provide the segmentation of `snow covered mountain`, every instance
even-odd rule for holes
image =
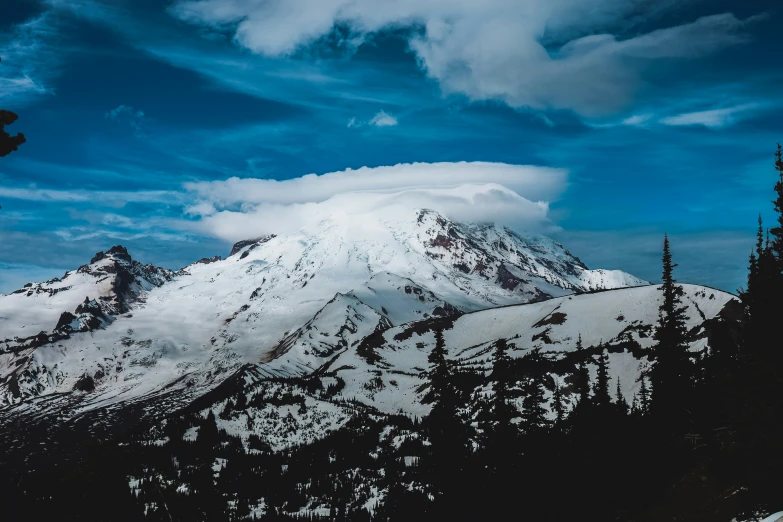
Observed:
[[[629,405],[640,388],[640,377],[649,369],[651,350],[655,343],[652,337],[662,294],[658,286],[645,286],[555,298],[541,302],[488,309],[466,314],[405,324],[365,338],[356,350],[345,350],[330,364],[331,374],[347,383],[340,394],[347,399],[355,397],[381,411],[389,414],[401,411],[411,415],[425,416],[429,411],[416,392],[424,382],[424,371],[428,366],[427,357],[435,345],[435,331],[442,330],[449,357],[466,366],[490,373],[492,352],[496,341],[507,339],[511,358],[520,358],[534,350],[540,350],[545,360],[573,364],[577,340],[581,337],[594,379],[596,366],[593,356],[606,349],[609,355],[609,370],[613,379],[619,379],[622,392]],[[683,285],[690,350],[698,353],[708,348],[711,323],[738,311],[738,302],[731,294],[695,285]],[[568,386],[557,371],[551,371],[552,378],[559,381],[568,395]]]
[[[26,398],[55,393],[74,393],[86,409],[175,391],[202,394],[246,364],[256,364],[260,375],[285,377],[309,374],[372,334],[408,322],[594,290],[643,285],[647,283],[620,271],[591,270],[556,242],[544,237],[524,238],[501,226],[456,223],[431,210],[420,210],[404,215],[379,212],[360,220],[336,214],[287,236],[266,236],[237,243],[227,258],[203,259],[176,273],[133,261],[123,247],[115,247],[59,280],[31,285],[0,299],[0,394],[3,402],[15,403]]]
[[[117,246],[105,252],[98,252],[88,265],[84,265],[75,270],[66,272],[62,278],[57,278],[41,283],[29,283],[22,288],[0,299],[0,351],[14,351],[51,342],[55,339],[67,338],[69,333],[89,331],[107,325],[117,316],[127,312],[142,299],[146,292],[171,280],[175,276],[172,271],[150,265],[144,265],[132,259],[125,248]]]
[[[218,426],[228,434],[240,438],[246,445],[253,436],[275,450],[312,442],[343,426],[352,419],[366,415],[365,409],[387,415],[403,414],[423,418],[429,413],[430,406],[422,403],[422,387],[426,382],[427,358],[435,344],[435,331],[442,331],[449,358],[491,379],[491,358],[495,342],[502,339],[508,342],[510,358],[519,359],[535,350],[541,352],[552,389],[557,383],[568,410],[575,405],[577,396],[569,377],[583,356],[591,373],[591,379],[596,379],[598,355],[607,350],[611,381],[619,380],[622,395],[630,406],[640,389],[642,376],[650,367],[654,341],[652,337],[662,296],[660,287],[650,285],[560,297],[540,302],[486,309],[474,312],[410,322],[368,335],[357,345],[336,350],[328,362],[314,373],[307,386],[297,382],[269,380],[265,366],[247,366],[235,376],[234,383],[199,408],[202,419],[211,411],[217,416]],[[698,353],[708,349],[717,324],[735,321],[742,317],[741,305],[731,294],[695,285],[683,285],[690,351]],[[240,394],[244,396],[242,408],[230,408]],[[286,404],[276,406],[273,397],[287,396]],[[584,348],[581,353],[576,351],[576,341],[581,336]],[[552,402],[551,389],[545,399]],[[274,360],[280,364],[285,357]]]

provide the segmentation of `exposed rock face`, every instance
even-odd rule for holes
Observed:
[[[217,255],[209,258],[204,258],[200,259],[193,264],[209,264],[217,262],[222,260],[221,256]]]
[[[243,251],[248,252],[276,237],[276,234],[269,235],[240,241],[234,244],[230,253],[228,257],[234,256],[236,254]]]
[[[525,282],[519,278],[515,276],[507,269],[502,262],[497,269],[497,276],[496,283],[500,284],[501,288],[509,290],[513,290],[519,285]]]

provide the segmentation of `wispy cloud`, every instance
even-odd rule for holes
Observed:
[[[81,202],[102,203],[113,207],[123,206],[127,203],[136,202],[145,202],[174,203],[179,199],[178,193],[167,191],[99,191],[77,190],[58,190],[31,188],[9,187],[0,187],[0,197],[20,200],[44,202]]]
[[[63,49],[62,43],[64,39],[60,30],[57,8],[53,7],[35,18],[16,26],[5,34],[0,34],[0,95],[9,106],[25,105],[41,95],[54,93],[52,82],[59,75]]]
[[[760,105],[755,103],[749,103],[732,107],[685,113],[667,117],[660,120],[660,123],[671,126],[702,126],[715,129],[722,128],[735,123],[744,117],[749,115],[760,108]]]
[[[622,125],[631,126],[644,126],[649,123],[650,123],[653,117],[651,114],[638,114],[625,118],[621,123]]]
[[[720,129],[728,127],[757,114],[760,110],[776,106],[776,103],[768,101],[743,101],[727,107],[717,103],[717,108],[696,111],[690,110],[683,110],[695,105],[703,107],[705,99],[714,98],[714,93],[704,94],[702,99],[698,100],[689,99],[672,101],[670,107],[665,103],[657,108],[650,108],[645,112],[631,115],[620,120],[601,123],[592,123],[591,126],[595,128],[634,127],[648,128],[674,126],[701,126],[713,129]],[[728,95],[724,92],[720,97],[738,98],[742,101],[742,96]]]
[[[140,127],[141,123],[145,116],[144,111],[123,104],[105,113],[105,118],[115,121],[127,121],[133,127],[137,129]]]

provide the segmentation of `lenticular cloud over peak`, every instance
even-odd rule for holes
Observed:
[[[187,184],[186,189],[197,199],[188,209],[188,214],[198,219],[189,225],[202,233],[230,241],[271,233],[283,234],[321,225],[326,221],[337,223],[363,219],[382,219],[386,221],[408,221],[418,209],[431,209],[455,220],[469,222],[495,222],[521,231],[536,232],[550,231],[555,227],[548,218],[549,202],[557,198],[566,187],[567,174],[564,170],[495,163],[463,163],[410,164],[342,171],[319,175],[312,174],[284,181],[232,178],[227,180]]]

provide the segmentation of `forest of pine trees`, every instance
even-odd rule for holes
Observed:
[[[159,431],[166,444],[144,444],[149,427],[129,435],[121,446],[114,441],[96,443],[96,451],[70,458],[63,473],[54,462],[37,462],[43,482],[16,476],[0,476],[0,502],[27,502],[41,514],[61,512],[63,504],[83,514],[73,520],[159,520],[163,521],[296,520],[362,521],[585,520],[748,520],[760,512],[782,509],[783,473],[783,349],[779,320],[783,312],[783,157],[778,145],[774,163],[777,175],[773,205],[778,219],[768,231],[760,221],[756,246],[751,254],[747,286],[736,309],[727,308],[710,324],[708,350],[700,355],[689,351],[681,288],[675,279],[674,246],[663,237],[661,300],[649,370],[640,377],[639,391],[628,405],[619,381],[610,381],[609,346],[584,346],[580,335],[576,348],[556,371],[544,352],[526,349],[522,341],[498,340],[492,348],[492,369],[487,373],[448,356],[442,328],[436,331],[422,394],[432,413],[420,421],[403,416],[359,415],[341,429],[311,444],[274,453],[258,441],[257,450],[247,453],[239,442],[218,429],[213,410],[204,417],[190,412],[169,418]],[[241,410],[257,399],[240,392],[226,401],[224,411]],[[318,377],[290,384],[303,390],[319,389]],[[183,440],[184,432],[199,428],[194,441]],[[301,509],[318,505],[319,509],[300,516]],[[88,429],[73,435],[89,438]]]

